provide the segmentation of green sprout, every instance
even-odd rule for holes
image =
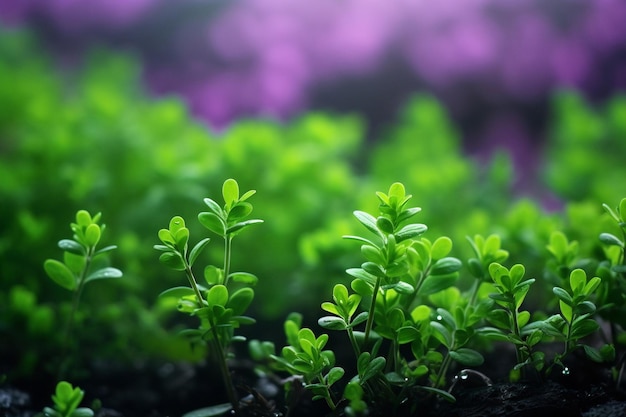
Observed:
[[[563,362],[564,358],[576,349],[582,347],[590,358],[601,362],[609,359],[611,348],[599,350],[578,342],[582,339],[597,331],[600,327],[597,321],[592,318],[596,311],[596,307],[591,298],[601,282],[600,277],[594,277],[588,280],[585,271],[581,269],[575,269],[570,273],[568,289],[557,286],[553,288],[553,292],[558,298],[560,312],[543,321],[541,328],[547,335],[552,336],[564,343],[563,351],[555,356],[553,363],[549,370],[555,365],[560,366],[564,373],[568,373],[568,369]]]
[[[522,375],[524,370],[529,366],[539,371],[543,369],[545,356],[543,352],[535,351],[534,347],[542,340],[543,334],[540,329],[535,329],[528,333],[525,328],[529,324],[531,317],[530,312],[520,309],[527,295],[531,285],[535,282],[535,279],[524,279],[525,269],[523,265],[519,264],[514,265],[510,270],[495,261],[489,267],[489,273],[492,279],[496,292],[489,295],[501,308],[492,310],[487,316],[488,321],[504,332],[502,339],[514,344],[516,352],[516,364],[510,375],[511,380],[518,380]]]
[[[55,394],[51,396],[54,404],[54,407],[44,407],[43,412],[39,414],[39,416],[46,417],[90,417],[94,416],[94,412],[92,409],[85,407],[79,407],[80,404],[84,396],[84,391],[77,387],[73,387],[69,382],[61,381],[56,386]]]
[[[200,322],[197,329],[188,329],[181,332],[193,343],[207,343],[219,368],[226,389],[230,404],[223,404],[194,411],[190,415],[197,416],[208,416],[221,414],[230,409],[239,412],[239,403],[228,367],[229,350],[232,342],[246,340],[241,336],[236,336],[233,331],[242,325],[255,323],[255,319],[243,315],[254,298],[253,287],[259,279],[252,274],[244,272],[231,272],[232,244],[233,238],[250,225],[262,223],[259,219],[243,220],[252,212],[253,206],[246,200],[254,194],[254,190],[249,191],[240,196],[238,183],[233,179],[227,179],[222,186],[223,207],[208,197],[203,200],[210,210],[197,215],[201,224],[224,239],[224,263],[221,268],[210,264],[204,270],[205,286],[198,283],[193,272],[193,267],[202,251],[210,243],[210,238],[203,238],[189,250],[189,241],[190,233],[182,217],[176,216],[171,219],[168,229],[162,229],[157,233],[162,244],[153,246],[161,253],[159,260],[172,269],[185,272],[189,286],[171,288],[161,293],[160,298],[175,297],[178,301],[178,310],[182,312],[198,318]]]
[[[71,310],[66,322],[65,329],[63,333],[63,348],[68,349],[76,315],[85,285],[96,280],[118,278],[122,277],[122,272],[118,269],[107,266],[100,266],[93,270],[94,260],[117,248],[113,245],[98,249],[102,234],[106,228],[104,224],[99,224],[101,217],[100,212],[92,217],[87,210],[79,210],[76,214],[76,222],[69,225],[73,233],[73,239],[63,239],[58,242],[58,246],[64,251],[63,260],[47,259],[44,263],[44,269],[48,276],[58,285],[74,293]],[[59,377],[63,374],[65,365],[63,360],[59,372]]]

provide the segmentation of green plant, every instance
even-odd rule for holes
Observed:
[[[302,376],[304,387],[312,392],[315,399],[324,399],[332,411],[336,409],[336,400],[331,390],[332,385],[339,381],[345,372],[343,368],[335,366],[335,358],[333,350],[323,350],[329,338],[326,333],[316,337],[312,330],[308,328],[301,328],[301,315],[291,315],[284,324],[288,345],[283,348],[280,356],[270,355],[272,359],[276,361],[275,369],[287,371],[293,375]]]
[[[350,234],[346,238],[361,243],[360,252],[365,259],[360,268],[350,268],[352,295],[344,284],[336,284],[333,289],[332,302],[322,302],[322,310],[331,314],[317,320],[320,326],[329,330],[346,332],[355,356],[357,373],[344,390],[351,396],[336,400],[331,386],[344,375],[344,368],[334,365],[332,351],[322,355],[321,346],[313,351],[310,346],[325,345],[329,336],[323,335],[318,338],[308,329],[301,329],[294,323],[287,320],[286,327],[289,345],[284,348],[280,357],[274,356],[275,361],[291,373],[303,376],[306,388],[312,389],[316,398],[324,398],[332,410],[342,401],[348,401],[352,413],[364,413],[363,402],[389,408],[389,414],[401,413],[406,396],[419,392],[426,398],[433,393],[453,401],[452,396],[442,389],[444,378],[453,362],[470,366],[482,363],[483,356],[469,346],[481,317],[472,310],[470,315],[460,296],[442,294],[457,281],[462,264],[459,259],[449,256],[452,246],[451,239],[442,236],[433,242],[419,236],[427,230],[426,225],[410,221],[421,209],[408,206],[409,198],[402,183],[393,183],[387,193],[377,192],[380,214],[376,217],[364,211],[354,211],[355,218],[374,238]],[[388,349],[388,355],[380,354],[383,347]],[[402,345],[410,345],[409,356]]]
[[[563,362],[564,358],[576,349],[582,347],[590,358],[599,362],[609,361],[613,359],[614,353],[612,346],[608,345],[600,350],[591,347],[579,341],[598,330],[600,326],[596,320],[592,318],[596,311],[596,306],[591,299],[601,282],[600,277],[594,277],[588,280],[585,271],[581,269],[574,269],[569,275],[569,284],[567,289],[557,286],[553,288],[553,293],[558,297],[560,313],[543,321],[542,330],[548,335],[563,341],[564,345],[563,351],[555,356],[552,364],[560,366],[565,373],[570,372]]]
[[[229,405],[222,404],[195,411],[187,415],[200,416],[208,416],[221,414],[231,408],[239,412],[239,403],[228,367],[229,350],[233,341],[246,340],[241,336],[235,336],[234,330],[241,325],[254,323],[254,319],[243,315],[255,296],[253,288],[257,281],[257,277],[247,272],[232,272],[231,267],[233,238],[250,225],[261,223],[259,219],[246,219],[254,208],[247,200],[256,192],[252,190],[240,195],[237,180],[227,178],[222,187],[223,207],[210,198],[203,199],[210,211],[200,213],[198,217],[200,224],[224,239],[224,258],[222,267],[208,265],[204,270],[205,285],[198,284],[192,268],[203,250],[210,243],[210,238],[203,238],[189,250],[190,232],[181,216],[176,216],[171,219],[168,229],[161,229],[158,233],[161,244],[153,246],[161,253],[159,260],[173,270],[184,271],[189,283],[189,287],[175,287],[162,292],[161,297],[168,298],[172,297],[178,300],[177,310],[198,318],[200,322],[197,329],[187,329],[181,333],[193,343],[207,343],[220,370],[230,403]]]
[[[530,311],[519,310],[525,299],[531,286],[536,279],[524,279],[525,269],[522,264],[517,264],[509,269],[496,262],[489,265],[489,273],[493,281],[496,292],[489,296],[502,308],[491,311],[487,317],[489,321],[504,332],[504,339],[515,345],[516,355],[516,364],[510,375],[511,380],[519,380],[523,370],[529,365],[538,371],[542,370],[545,364],[545,353],[538,351],[533,348],[541,341],[543,335],[540,329],[535,329],[528,335],[524,328],[529,324],[531,317]]]
[[[44,407],[43,411],[40,415],[43,417],[90,417],[94,416],[94,412],[92,409],[85,407],[79,407],[80,404],[84,396],[84,391],[78,387],[74,387],[68,382],[64,381],[60,381],[56,386],[55,394],[51,396],[54,403],[54,407]]]
[[[76,315],[85,285],[96,280],[119,278],[123,275],[119,269],[97,263],[102,256],[117,248],[113,245],[98,249],[102,234],[105,229],[105,224],[99,224],[101,216],[100,212],[92,217],[87,210],[79,210],[76,214],[76,222],[69,225],[73,233],[72,239],[63,239],[58,242],[58,246],[64,251],[63,260],[47,259],[44,263],[45,272],[58,285],[73,292],[72,306],[63,331],[62,347],[66,350],[69,346]],[[64,374],[63,361],[59,373]]]

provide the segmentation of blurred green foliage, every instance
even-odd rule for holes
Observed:
[[[555,118],[546,165],[546,178],[558,197],[577,202],[567,207],[564,217],[546,213],[536,201],[516,197],[513,191],[514,173],[507,155],[497,155],[485,167],[464,156],[459,135],[439,102],[423,94],[410,101],[394,125],[373,142],[365,142],[365,125],[360,117],[307,113],[287,124],[272,120],[241,120],[222,132],[213,132],[192,118],[181,101],[174,97],[153,99],[140,88],[141,70],[131,58],[95,50],[78,66],[55,63],[28,33],[3,31],[0,44],[0,132],[0,339],[25,347],[16,359],[25,374],[47,355],[54,356],[55,335],[52,330],[62,321],[69,304],[54,308],[66,295],[45,277],[42,260],[60,256],[55,243],[66,234],[67,221],[79,208],[103,213],[109,227],[107,240],[119,245],[110,262],[124,271],[124,278],[109,286],[96,283],[85,291],[83,304],[94,332],[81,341],[104,354],[198,357],[182,340],[171,340],[162,323],[173,320],[168,306],[157,302],[157,293],[178,281],[175,273],[164,273],[152,248],[158,241],[156,230],[176,215],[191,219],[203,207],[201,199],[218,191],[225,178],[235,177],[243,188],[259,191],[253,216],[266,219],[262,233],[237,240],[232,271],[247,270],[260,277],[251,314],[268,319],[281,317],[290,310],[319,314],[319,305],[337,282],[349,282],[344,270],[360,263],[341,236],[354,233],[353,208],[374,211],[369,195],[393,182],[403,182],[423,209],[419,219],[431,228],[424,236],[449,235],[455,244],[455,256],[471,255],[471,248],[464,240],[467,235],[499,233],[513,263],[544,256],[551,232],[563,227],[575,238],[592,235],[590,220],[600,218],[602,201],[612,204],[626,194],[626,166],[622,160],[626,150],[626,98],[618,97],[597,112],[571,92],[555,96]],[[212,241],[206,250],[206,264],[219,261],[222,246]],[[580,246],[583,254],[598,250],[598,245]],[[28,317],[21,312],[26,303],[37,313]],[[543,271],[529,267],[526,275],[539,276]]]

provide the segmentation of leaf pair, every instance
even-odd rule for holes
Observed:
[[[209,212],[201,212],[198,216],[200,223],[205,227],[214,233],[225,238],[232,236],[238,233],[243,229],[253,224],[261,223],[264,221],[258,219],[244,220],[253,210],[253,205],[246,201],[257,192],[255,190],[251,190],[239,196],[239,186],[236,180],[232,179],[228,179],[223,183],[222,190],[222,194],[224,201],[224,207],[221,206],[211,198],[205,198],[204,201],[209,209]]]
[[[79,406],[84,396],[84,391],[78,387],[74,387],[69,383],[65,381],[62,381],[57,384],[55,393],[52,397],[54,404],[54,408],[46,407],[42,410],[45,417],[90,417],[94,416],[94,412],[89,408]]]
[[[96,250],[97,245],[100,241],[101,231],[105,228],[97,224],[101,216],[99,212],[93,219],[86,210],[79,210],[76,215],[76,223],[71,223],[71,228],[74,232],[74,239],[63,239],[58,242],[58,246],[64,251],[63,261],[48,258],[44,263],[44,269],[47,274],[56,284],[70,291],[75,291],[81,286],[94,280],[116,278],[122,277],[122,272],[118,269],[110,267],[104,267],[94,271],[89,270],[92,260],[96,257],[114,250],[117,246],[109,246]]]

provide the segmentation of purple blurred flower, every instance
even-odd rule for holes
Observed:
[[[438,0],[318,0],[309,2],[289,0],[181,1],[174,4],[164,0],[19,0],[0,0],[0,17],[6,23],[46,23],[47,29],[74,35],[73,39],[88,39],[90,33],[107,33],[140,51],[146,62],[146,79],[155,92],[180,94],[188,100],[194,114],[220,127],[239,116],[267,115],[280,118],[289,117],[306,108],[320,86],[338,86],[336,95],[344,99],[338,80],[358,78],[374,82],[397,77],[399,72],[413,76],[411,87],[432,91],[450,104],[455,101],[472,103],[478,94],[495,101],[530,102],[544,99],[554,87],[573,87],[588,91],[624,85],[626,38],[626,2],[622,0]],[[467,92],[458,86],[473,86]]]

